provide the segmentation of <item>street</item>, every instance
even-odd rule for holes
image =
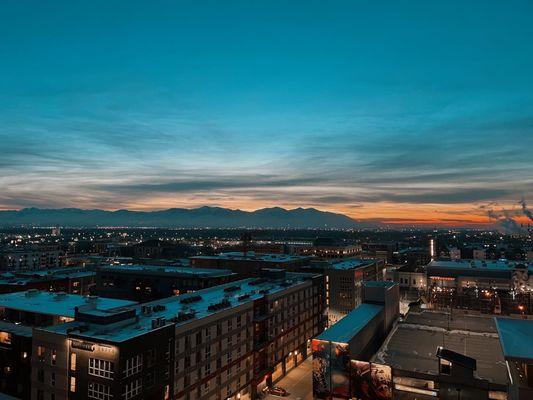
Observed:
[[[265,398],[269,400],[278,400],[282,399],[299,400],[313,400],[312,389],[312,357],[308,357],[305,361],[296,368],[292,370],[282,379],[274,385],[285,389],[291,394],[286,397],[282,397],[271,395],[267,395]]]

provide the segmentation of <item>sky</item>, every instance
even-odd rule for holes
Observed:
[[[250,210],[266,207],[310,207],[344,213],[354,218],[396,224],[463,226],[486,224],[510,213],[517,221],[526,222],[520,201],[533,201],[533,11],[532,1],[286,1],[160,1],[59,1],[3,0],[0,4],[0,209],[79,207],[86,208],[152,210],[176,207],[190,208],[207,205]]]

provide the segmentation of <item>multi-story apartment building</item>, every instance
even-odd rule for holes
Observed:
[[[20,271],[7,272],[0,274],[0,293],[8,293],[24,291],[35,289],[44,291],[63,292],[81,295],[89,295],[94,287],[95,283],[96,272],[88,268],[80,267],[74,267],[72,268],[62,268],[46,270]]]
[[[32,399],[130,399],[134,398],[194,400],[207,399],[238,399],[257,398],[258,393],[307,357],[311,338],[323,331],[325,304],[324,279],[322,275],[294,273],[269,269],[262,277],[246,279],[132,307],[124,307],[104,312],[97,309],[77,311],[74,321],[62,325],[34,330],[32,365]]]
[[[304,256],[313,256],[320,259],[330,260],[350,258],[361,254],[362,250],[361,245],[353,243],[348,243],[331,238],[316,238],[310,246],[294,246],[291,250],[295,253]]]
[[[199,268],[208,268],[227,269],[239,274],[242,277],[256,276],[264,268],[274,268],[283,269],[289,271],[299,271],[303,266],[308,266],[311,260],[311,256],[304,256],[281,254],[259,254],[252,252],[243,253],[241,252],[228,252],[213,256],[196,256],[190,258],[190,265]]]
[[[237,279],[237,274],[229,270],[165,266],[138,265],[110,265],[97,267],[96,291],[99,296],[134,300],[144,302],[190,292],[230,282]]]
[[[0,295],[0,399],[3,394],[11,395],[24,400],[30,399],[31,389],[31,367],[33,328],[37,327],[52,326],[75,320],[75,310],[97,309],[104,313],[108,310],[120,307],[131,306],[137,303],[129,301],[91,297],[61,293],[43,292],[33,289],[28,291]]]
[[[42,269],[57,268],[62,266],[64,254],[63,250],[59,246],[53,245],[32,245],[20,248],[16,247],[7,247],[0,251],[0,269],[11,271],[26,270],[37,270]]]
[[[309,269],[314,271],[324,273],[326,281],[326,298],[328,309],[328,319],[330,325],[335,323],[349,313],[362,302],[362,284],[366,281],[383,281],[385,276],[385,264],[383,260],[369,259],[346,259],[346,260],[334,262],[315,262]]]

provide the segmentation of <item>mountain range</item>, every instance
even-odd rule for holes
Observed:
[[[128,227],[201,228],[235,228],[239,227],[262,228],[337,228],[342,229],[363,227],[363,224],[342,214],[322,211],[312,208],[306,208],[286,209],[278,207],[260,209],[255,211],[234,210],[225,208],[204,206],[196,209],[173,208],[159,211],[137,211],[123,210],[111,211],[96,209],[89,210],[73,208],[51,209],[30,208],[0,211],[0,226],[56,226],[79,227],[109,227],[113,226]]]

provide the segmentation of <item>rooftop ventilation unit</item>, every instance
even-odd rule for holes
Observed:
[[[251,296],[250,292],[245,294],[239,295],[237,298],[238,301],[243,301],[250,298]]]
[[[232,286],[231,286],[224,288],[224,292],[233,292],[239,290],[240,290],[240,286],[236,285]]]
[[[199,295],[193,295],[191,296],[190,296],[180,299],[180,303],[185,304],[187,304],[199,301],[203,298]]]
[[[230,303],[229,299],[226,298],[224,299],[218,303],[212,304],[208,306],[208,310],[211,311],[217,311],[231,306],[231,301]]]
[[[178,322],[176,323],[182,322],[196,318],[195,317],[196,311],[189,311],[181,310],[183,311],[179,311],[177,315],[174,319],[174,322]]]
[[[143,305],[141,307],[141,314],[147,316],[145,315],[150,315],[152,312],[152,308],[151,306]]]
[[[155,329],[163,326],[166,324],[166,320],[164,317],[160,317],[152,320],[152,329]]]

